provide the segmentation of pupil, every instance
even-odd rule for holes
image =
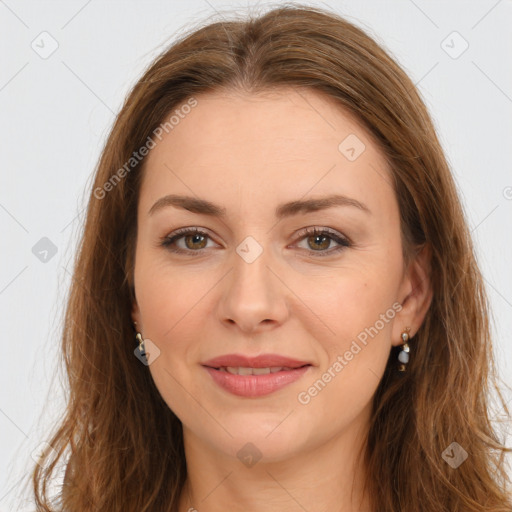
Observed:
[[[323,249],[327,248],[329,245],[329,239],[327,236],[318,235],[311,237],[315,241],[312,243],[322,246],[319,248]],[[324,240],[324,243],[318,241],[320,240]]]
[[[187,237],[187,241],[191,241],[191,243],[189,245],[188,243],[186,244],[190,247],[188,248],[196,248],[198,247],[194,247],[195,244],[199,244],[201,243],[201,239],[203,239],[203,243],[205,237],[202,235],[197,234],[195,235],[190,235]],[[203,248],[204,247],[204,243],[199,247],[199,248]]]

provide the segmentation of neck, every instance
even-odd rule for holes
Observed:
[[[234,511],[254,512],[264,510],[268,512],[294,512],[308,510],[346,512],[371,512],[368,497],[362,490],[365,473],[359,450],[365,446],[366,429],[361,429],[362,424],[353,424],[345,431],[337,435],[322,445],[314,446],[308,451],[301,451],[286,459],[265,463],[261,460],[251,467],[247,467],[236,458],[230,457],[222,452],[213,451],[210,445],[204,444],[184,427],[184,437],[188,476],[180,499],[179,512],[223,512],[227,509]]]

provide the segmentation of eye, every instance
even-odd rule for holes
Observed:
[[[300,233],[301,236],[300,241],[304,241],[308,247],[301,247],[314,256],[328,256],[343,250],[352,245],[348,238],[335,231],[328,228],[320,228],[315,227],[303,229]],[[160,244],[172,252],[182,254],[201,254],[203,250],[208,248],[207,243],[211,238],[208,233],[198,228],[182,228],[162,239]],[[332,247],[333,243],[338,245]]]
[[[302,236],[300,240],[306,242],[307,246],[302,248],[306,249],[312,256],[327,256],[339,252],[352,245],[348,238],[328,228],[307,228],[300,233]],[[333,247],[330,245],[334,242],[337,246]]]
[[[165,247],[169,250],[176,253],[190,253],[194,252],[199,253],[204,249],[207,248],[207,243],[210,238],[209,234],[197,228],[182,228],[168,236],[164,237],[161,242],[161,246]]]

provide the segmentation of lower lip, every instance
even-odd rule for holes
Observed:
[[[208,367],[204,367],[219,386],[237,396],[250,397],[257,397],[267,395],[274,392],[299,379],[308,371],[311,366],[309,365],[300,368],[289,370],[284,370],[274,373],[259,375],[238,375]]]

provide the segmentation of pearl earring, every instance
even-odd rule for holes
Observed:
[[[141,355],[141,356],[145,357],[145,350],[144,341],[142,337],[141,333],[138,332],[136,335],[136,338],[139,343],[139,351]]]
[[[402,349],[398,356],[398,361],[399,359],[400,364],[397,370],[401,372],[406,372],[406,366],[409,361],[409,356],[410,348],[407,342],[410,338],[409,334],[410,328],[408,327],[401,333],[401,337],[403,342]]]

